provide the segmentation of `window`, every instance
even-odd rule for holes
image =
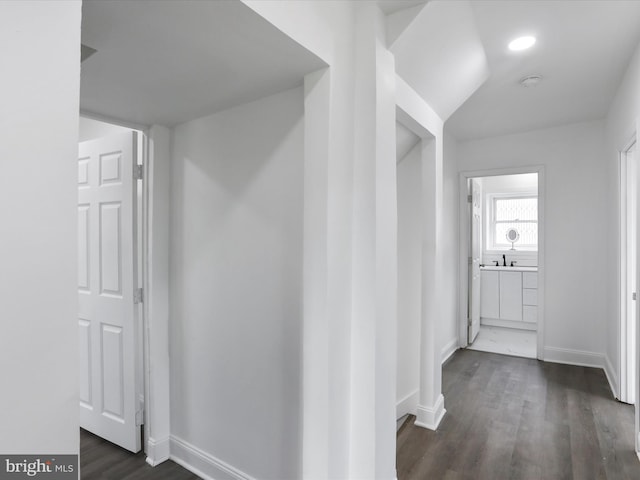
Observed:
[[[537,208],[537,195],[494,195],[489,197],[488,206],[490,210],[488,217],[489,223],[487,230],[487,244],[490,250],[509,250],[513,245],[506,239],[506,232],[511,228],[517,229],[519,233],[519,239],[513,247],[517,250],[537,250],[538,237]]]

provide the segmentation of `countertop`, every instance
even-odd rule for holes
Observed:
[[[480,266],[481,270],[504,271],[510,271],[533,272],[537,272],[539,267],[535,266],[512,266],[514,267],[508,266],[503,266],[487,265],[485,266]]]

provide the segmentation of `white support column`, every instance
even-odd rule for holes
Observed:
[[[356,6],[356,76],[355,115],[353,237],[353,298],[351,336],[351,418],[349,479],[395,479],[395,401],[397,254],[397,209],[395,147],[395,77],[393,56],[386,50],[384,38],[384,17],[374,2],[361,2]]]
[[[328,68],[305,76],[305,146],[304,163],[303,304],[303,457],[302,473],[304,479],[328,479],[329,457],[329,333],[327,323],[327,271],[328,267],[327,248],[327,224],[330,100],[330,73]]]
[[[415,424],[433,430],[437,428],[445,413],[443,396],[441,392],[441,349],[438,337],[437,321],[440,317],[440,284],[439,280],[442,276],[442,215],[443,181],[443,162],[442,143],[436,140],[443,137],[440,131],[435,140],[422,140],[422,183],[424,216],[423,233],[422,266],[423,289],[422,298],[420,397]]]

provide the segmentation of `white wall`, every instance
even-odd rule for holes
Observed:
[[[483,193],[489,194],[496,193],[537,193],[538,181],[536,173],[529,173],[527,174],[501,175],[495,176],[483,177]]]
[[[603,360],[607,305],[607,291],[602,279],[608,278],[609,267],[606,252],[610,245],[610,233],[603,226],[608,224],[607,200],[609,196],[607,182],[607,167],[604,161],[604,127],[602,122],[589,122],[518,134],[459,143],[459,171],[471,171],[519,166],[544,165],[545,173],[546,204],[545,219],[546,283],[544,341],[544,359],[602,366]]]
[[[171,410],[172,454],[215,478],[227,478],[209,462],[202,463],[194,452],[198,449],[256,478],[292,479],[301,477],[301,345],[303,162],[303,89],[296,89],[177,126],[174,134],[172,176],[171,275]]]
[[[421,146],[420,142],[397,164],[398,214],[398,309],[397,335],[398,337],[396,393],[397,405],[396,415],[398,419],[408,413],[415,414],[418,400],[420,381],[420,345],[422,266],[422,243],[421,172]]]
[[[5,1],[0,6],[0,53],[3,63],[0,158],[0,318],[3,324],[0,339],[0,364],[2,368],[2,393],[0,397],[0,452],[4,454],[76,454],[79,448],[77,357],[77,163],[80,36],[80,2]]]
[[[607,248],[607,290],[608,296],[606,333],[606,351],[610,378],[616,385],[620,372],[619,355],[620,351],[619,346],[620,325],[619,320],[619,257],[620,251],[618,239],[618,233],[620,229],[619,218],[619,152],[635,130],[639,127],[640,115],[640,45],[634,54],[609,110],[605,125],[606,129],[606,150],[605,154],[606,182],[608,189],[607,206],[608,218],[607,229],[610,233]]]
[[[121,126],[108,123],[85,117],[79,117],[79,142],[100,138],[111,134],[128,132],[132,129]]]

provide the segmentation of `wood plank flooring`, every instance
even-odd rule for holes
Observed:
[[[133,454],[113,444],[84,430],[81,430],[80,462],[81,466],[81,480],[196,480],[200,478],[172,461],[167,461],[155,467],[151,467],[146,463],[144,453]]]
[[[634,451],[634,408],[614,400],[603,370],[563,365],[469,350],[459,350],[443,368],[443,389],[447,414],[436,432],[413,426],[413,418],[400,428],[397,438],[397,471],[399,480],[472,480],[533,479],[539,480],[640,479],[640,463]]]

